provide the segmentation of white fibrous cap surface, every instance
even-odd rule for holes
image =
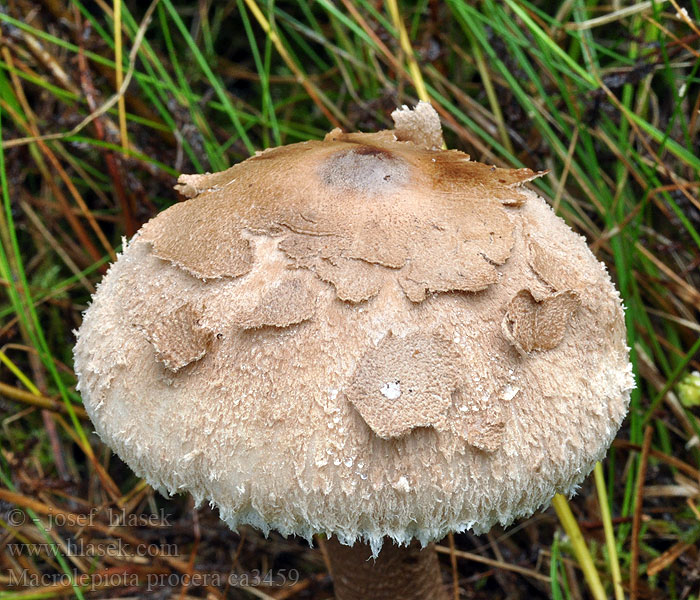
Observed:
[[[577,235],[524,183],[539,175],[527,169],[507,170],[477,163],[461,152],[440,150],[439,120],[422,104],[419,110],[400,109],[396,131],[349,135],[334,129],[325,139],[268,150],[221,173],[181,177],[179,191],[191,198],[167,209],[144,226],[110,268],[84,316],[75,349],[75,366],[85,406],[99,435],[140,476],[165,493],[191,492],[197,501],[211,501],[232,529],[243,523],[309,538],[316,533],[337,535],[341,542],[368,541],[376,552],[387,535],[399,543],[437,540],[454,531],[484,532],[497,523],[505,525],[546,505],[555,493],[570,494],[606,452],[627,411],[632,381],[621,301],[606,270]]]

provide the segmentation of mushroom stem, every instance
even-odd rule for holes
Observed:
[[[405,600],[448,600],[448,596],[443,585],[436,551],[432,543],[422,550],[419,542],[413,541],[409,546],[397,546],[390,540],[386,540],[376,560],[371,558],[371,549],[365,544],[357,543],[353,546],[346,546],[339,543],[336,538],[329,538],[326,543],[327,551],[332,573],[336,600],[394,600],[398,598]]]

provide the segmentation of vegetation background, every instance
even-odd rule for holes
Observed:
[[[454,535],[439,546],[445,583],[457,598],[697,598],[700,591],[700,461],[698,409],[700,402],[700,325],[700,158],[700,7],[697,1],[543,0],[247,0],[215,1],[0,0],[0,178],[3,206],[0,229],[0,598],[332,598],[332,587],[322,554],[299,541],[244,528],[233,534],[207,506],[195,510],[188,496],[166,499],[153,492],[97,440],[81,406],[72,366],[73,332],[107,264],[142,223],[178,199],[172,188],[178,173],[221,170],[262,148],[321,137],[334,126],[363,131],[388,127],[391,109],[428,96],[443,119],[447,144],[490,164],[550,170],[533,184],[606,263],[624,298],[630,346],[638,380],[628,417],[605,463],[569,503],[558,507],[486,536]],[[228,584],[196,580],[196,574],[219,574]],[[94,553],[70,551],[77,544],[95,544]],[[149,546],[140,556],[134,549],[141,542]]]

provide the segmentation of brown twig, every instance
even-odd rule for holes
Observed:
[[[551,581],[549,577],[531,569],[505,562],[503,562],[472,553],[458,550],[454,550],[455,557],[461,558],[494,567],[514,572],[527,577],[548,583]],[[449,554],[453,551],[448,547],[436,545],[436,550],[438,553]]]
[[[47,409],[53,411],[68,414],[68,410],[63,403],[45,396],[38,396],[2,382],[0,382],[0,396],[4,396],[10,399],[43,409]],[[84,419],[88,418],[84,409],[74,404],[73,409],[75,413],[79,418]]]
[[[653,429],[651,425],[647,425],[645,430],[635,491],[635,507],[632,524],[631,543],[630,576],[630,586],[629,588],[630,600],[636,600],[638,596],[639,543],[639,539],[642,519],[642,510],[644,487],[649,453],[652,439]]]
[[[648,455],[660,460],[672,466],[685,473],[695,480],[700,482],[700,470],[696,469],[687,463],[673,456],[664,453],[653,448],[649,448]],[[616,439],[613,443],[613,447],[623,449],[639,451],[643,449],[642,445],[632,443],[626,440]]]
[[[454,600],[459,600],[460,593],[459,590],[459,575],[457,565],[457,558],[455,553],[456,547],[453,533],[448,533],[448,539],[450,551],[450,561],[452,573],[452,577],[453,591]]]
[[[115,155],[112,151],[103,148],[101,151],[108,170],[114,191],[119,203],[124,222],[124,229],[127,236],[132,237],[138,229],[138,225],[135,221],[132,207],[133,203],[132,198],[127,197],[123,183],[123,176]],[[97,94],[87,62],[85,55],[82,37],[77,35],[79,49],[78,60],[81,86],[87,102],[90,112],[97,113],[98,106],[95,98]],[[102,119],[98,116],[92,122],[97,140],[105,141],[105,134]],[[76,6],[74,6],[74,21],[82,30],[82,20]]]
[[[4,100],[0,99],[1,106],[10,113],[16,123],[23,123],[36,139],[36,143],[44,156],[57,172],[90,222],[108,252],[114,253],[111,246],[94,219],[90,220],[89,212],[77,189],[50,148],[39,138],[39,132],[34,121],[30,120],[25,123],[18,113]],[[101,260],[101,255],[95,246],[82,225],[71,209],[70,204],[43,161],[37,160],[37,165],[42,172],[44,179],[51,188],[58,201],[63,214],[78,238],[82,247],[90,256],[94,262]],[[33,115],[18,79],[15,74],[11,74],[17,97],[27,115]],[[3,45],[1,52],[6,63],[13,66],[13,59],[7,47]]]
[[[694,545],[692,544],[681,541],[679,541],[661,555],[649,562],[647,569],[647,576],[652,577],[667,568],[686,551]]]

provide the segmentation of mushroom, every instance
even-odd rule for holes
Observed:
[[[189,491],[198,503],[208,499],[233,530],[243,524],[309,539],[320,533],[330,537],[329,552],[338,598],[443,598],[436,555],[430,544],[452,532],[486,533],[496,522],[505,525],[548,504],[555,493],[570,494],[606,452],[626,413],[633,383],[621,301],[604,267],[544,200],[522,185],[543,174],[526,169],[504,169],[475,162],[462,152],[443,150],[439,117],[428,103],[393,112],[396,129],[370,133],[330,132],[324,139],[269,149],[221,173],[180,176],[178,191],[190,199],[174,205],[141,227],[105,276],[77,334],[75,366],[85,406],[98,434],[135,472],[164,494]]]

